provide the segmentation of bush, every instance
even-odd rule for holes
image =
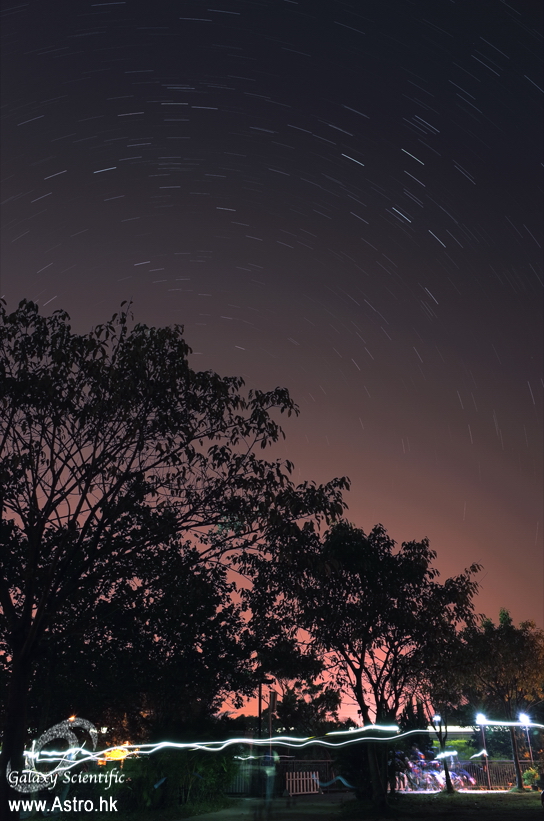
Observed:
[[[227,789],[235,774],[238,766],[231,755],[224,753],[207,753],[198,751],[176,750],[165,750],[151,755],[127,759],[124,764],[123,771],[126,776],[125,788],[119,793],[120,805],[127,810],[174,808],[189,802],[193,803],[223,795]]]
[[[539,775],[538,771],[534,768],[529,768],[524,771],[522,777],[524,785],[532,787],[534,785],[536,785],[539,779]]]

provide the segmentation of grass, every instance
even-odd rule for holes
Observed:
[[[476,818],[480,821],[526,821],[544,819],[544,813],[541,808],[540,793],[527,791],[522,793],[457,793],[450,795],[443,793],[427,795],[409,794],[400,795],[390,800],[390,809],[386,815],[376,813],[370,802],[358,801],[350,802],[344,806],[341,821],[360,819],[366,821],[377,821],[384,818],[400,821],[471,821]]]
[[[539,792],[526,791],[522,793],[490,793],[420,794],[403,794],[390,799],[390,806],[386,814],[377,814],[370,801],[347,801],[340,811],[331,805],[331,815],[326,817],[339,821],[420,821],[485,821],[544,821]],[[197,804],[189,804],[176,808],[119,812],[118,817],[125,821],[179,821],[193,815],[201,815],[205,821],[206,813],[236,805],[236,800],[223,797],[219,797]],[[73,816],[73,821],[87,819],[94,821],[112,821],[112,814],[80,813]]]

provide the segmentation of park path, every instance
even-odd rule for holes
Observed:
[[[320,821],[336,821],[339,817],[341,804],[353,799],[351,794],[336,793],[316,796],[302,796],[290,800],[289,804],[287,798],[277,798],[272,802],[270,813],[266,813],[262,799],[244,798],[234,807],[185,819],[182,821],[236,821],[287,821],[309,821],[314,818]]]

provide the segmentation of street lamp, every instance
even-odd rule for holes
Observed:
[[[444,750],[443,738],[442,733],[442,719],[439,714],[435,714],[432,718],[433,725],[436,733],[438,737],[440,749],[441,754]]]
[[[487,718],[481,713],[476,714],[476,723],[480,726],[482,734],[483,746],[483,754],[485,757],[485,769],[487,777],[488,789],[491,790],[491,785],[489,768],[488,755],[486,748],[485,727],[486,722],[487,724]]]
[[[532,747],[530,739],[529,728],[530,720],[528,716],[523,713],[519,713],[519,721],[525,726],[530,754],[531,763],[532,767],[534,765],[534,761]]]
[[[261,739],[262,735],[262,685],[265,684],[267,685],[274,684],[274,679],[268,679],[263,677],[259,679],[258,686],[258,738]]]

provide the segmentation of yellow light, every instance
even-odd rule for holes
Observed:
[[[114,749],[106,751],[103,756],[107,760],[121,760],[127,757],[128,753],[127,749],[119,748],[114,748]]]

